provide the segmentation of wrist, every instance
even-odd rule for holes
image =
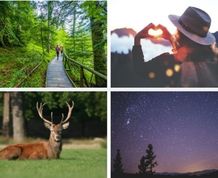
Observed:
[[[137,46],[141,45],[140,42],[141,38],[140,38],[136,36],[135,35],[134,41],[134,45]]]

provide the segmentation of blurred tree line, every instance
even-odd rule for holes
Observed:
[[[38,115],[36,108],[36,103],[39,102],[45,103],[43,114],[47,117],[45,118],[50,118],[51,110],[54,114],[54,123],[60,122],[61,118],[61,113],[67,114],[68,110],[66,103],[67,102],[71,103],[73,101],[75,102],[71,120],[70,121],[73,128],[75,124],[81,127],[76,129],[81,132],[77,135],[80,137],[89,136],[85,134],[85,128],[90,127],[90,123],[95,122],[99,123],[103,128],[103,132],[101,133],[99,132],[97,136],[106,136],[107,118],[107,96],[105,92],[40,92],[6,92],[4,93],[0,93],[0,105],[1,113],[0,111],[1,132],[4,137],[8,137],[13,136],[14,140],[18,142],[22,141],[28,134],[28,130],[39,130],[44,128],[43,122]],[[72,134],[73,129],[70,130]],[[36,138],[39,135],[35,135]],[[27,129],[28,124],[29,128]]]

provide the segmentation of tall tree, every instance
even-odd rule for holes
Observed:
[[[156,155],[154,155],[153,148],[152,144],[149,144],[147,149],[146,150],[146,155],[141,157],[143,158],[140,159],[140,164],[138,165],[139,171],[140,174],[144,174],[153,175],[155,173],[154,168],[155,167],[158,165],[156,161],[155,162]]]
[[[0,46],[6,47],[9,46],[25,46],[26,44],[30,39],[32,34],[31,35],[30,29],[31,31],[31,26],[33,25],[34,17],[33,9],[30,2],[28,1],[18,1],[2,2],[1,0],[0,5],[0,10],[1,8],[0,17],[0,27],[1,25],[0,32]]]
[[[50,28],[51,25],[52,11],[53,10],[52,5],[53,2],[52,1],[48,1],[47,4],[47,12],[48,10],[47,17],[47,21],[48,31],[47,36],[48,34],[47,39],[47,45],[48,43],[47,47],[47,51],[49,54],[50,51],[50,47],[51,49],[50,44],[51,42],[50,41],[51,35],[50,30],[51,26]]]
[[[60,2],[58,1],[41,1],[36,4],[37,8],[41,11],[37,11],[40,13],[38,17],[40,18],[42,23],[41,24],[41,40],[47,51],[49,54],[52,44],[53,46],[54,39],[53,37],[58,27],[59,21],[57,20],[60,12],[60,7],[59,9]]]
[[[23,102],[22,97],[22,93],[20,92],[15,92],[11,93],[11,105],[12,109],[13,125],[13,138],[15,142],[22,142],[24,140],[25,136],[24,120],[23,113],[23,109],[22,104]]]
[[[99,72],[106,74],[106,53],[105,49],[106,39],[106,26],[107,20],[106,22],[107,12],[107,7],[106,9],[107,2],[105,1],[85,1],[84,6],[87,11],[90,18],[91,31],[92,35],[92,41],[94,60],[94,69]],[[106,86],[106,81],[105,81],[98,77],[96,77],[96,85],[99,86]]]
[[[106,40],[107,14],[106,1],[102,1],[98,0],[99,1],[0,1],[0,47],[6,48],[11,47],[16,50],[15,56],[21,52],[22,58],[16,56],[14,62],[19,63],[18,71],[25,75],[39,60],[46,59],[45,62],[49,61],[47,53],[51,52],[52,47],[54,47],[56,43],[63,45],[66,52],[69,56],[80,63],[101,73],[106,74]],[[106,86],[106,82],[98,77],[93,77],[94,75],[89,72],[85,71],[82,75],[86,84],[84,86]],[[80,67],[74,65],[72,69],[72,77],[76,82],[80,81]],[[27,56],[29,66],[24,59]],[[15,78],[19,75],[14,74]],[[44,69],[46,67],[44,63],[43,65]],[[11,66],[11,70],[15,69]]]
[[[8,137],[9,137],[9,129],[10,113],[10,94],[7,92],[6,91],[3,95],[4,103],[3,108],[4,106],[3,111],[3,119],[2,132],[3,136]]]
[[[117,148],[117,153],[115,159],[112,161],[114,162],[113,165],[113,173],[117,175],[123,174],[123,169],[122,158],[120,152],[119,148],[118,150]]]
[[[146,174],[147,168],[146,160],[145,156],[142,156],[141,160],[140,158],[140,164],[138,165],[139,173],[140,174]]]
[[[156,156],[153,151],[153,147],[151,143],[150,145],[149,143],[148,148],[146,151],[146,158],[145,156],[146,160],[146,164],[148,165],[147,168],[148,168],[147,173],[152,175],[153,174],[156,172],[152,169],[158,165],[156,161],[155,160]]]

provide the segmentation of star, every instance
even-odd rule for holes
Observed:
[[[199,159],[204,160],[210,160],[203,164],[198,168],[199,170],[213,168],[218,169],[218,163],[212,158],[217,154],[218,146],[218,131],[217,127],[218,123],[218,114],[217,110],[218,106],[218,92],[112,92],[111,97],[112,102],[111,111],[111,125],[112,129],[111,142],[111,157],[114,158],[116,154],[116,150],[120,148],[123,159],[123,163],[126,172],[133,173],[137,172],[140,157],[144,154],[148,144],[152,144],[154,149],[154,153],[157,157],[156,158],[159,166],[154,169],[158,172],[170,172],[191,171],[186,165],[194,165]],[[165,163],[167,159],[167,165]]]
[[[128,119],[126,123],[128,126],[130,123],[130,119]]]

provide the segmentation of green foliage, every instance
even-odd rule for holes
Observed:
[[[61,29],[57,31],[55,38],[55,44],[58,44],[62,46],[65,44],[66,44],[66,42],[69,37],[68,33],[62,28]]]
[[[1,177],[10,178],[30,178],[28,177],[36,178],[40,177],[41,178],[60,178],[58,177],[70,178],[74,177],[75,178],[106,178],[106,149],[97,149],[91,150],[87,149],[83,150],[77,150],[67,149],[62,151],[61,155],[61,159],[57,160],[40,160],[36,161],[32,160],[21,161],[23,160],[11,161],[0,161],[0,167]]]
[[[88,16],[96,22],[101,22],[102,25],[98,27],[100,28],[99,30],[106,32],[107,28],[107,1],[94,1],[96,2],[90,1],[86,1],[82,4],[82,8],[84,8],[87,13]],[[106,33],[103,34],[105,34],[105,38],[106,40]],[[107,41],[103,41],[105,42]]]
[[[87,13],[90,19],[91,32],[92,36],[92,41],[93,51],[94,59],[93,57],[94,65],[94,69],[99,72],[105,74],[106,74],[106,47],[107,38],[106,33],[107,21],[107,2],[105,1],[85,1],[83,5],[83,6]],[[96,77],[96,85],[101,87],[106,86],[106,81],[105,81],[98,77]]]
[[[42,55],[36,51],[34,51],[30,50],[30,51],[26,50],[26,48],[13,48],[1,49],[0,47],[0,60],[1,64],[0,69],[0,78],[2,82],[1,82],[0,86],[3,87],[13,87],[17,85],[19,83],[26,77],[27,77],[31,70],[43,60]],[[42,79],[41,75],[44,75],[45,72],[47,67],[47,63],[45,62],[43,63],[42,63],[39,70],[31,76],[32,84],[29,80],[29,84],[25,84],[28,86],[36,87],[43,86],[40,84],[44,83],[45,78],[43,77]],[[40,76],[37,77],[37,73],[38,75],[40,72]],[[36,84],[36,81],[40,81],[38,82]]]
[[[29,43],[26,48],[26,51],[29,52],[33,52],[33,51],[38,53],[41,54],[42,53],[42,49],[41,46],[39,46],[33,43]]]
[[[106,73],[105,64],[106,66],[106,20],[107,14],[105,1],[25,1],[0,1],[0,47],[6,48],[18,48],[22,47],[23,53],[28,55],[22,57],[16,52],[13,59],[17,61],[1,68],[9,73],[14,73],[10,75],[13,78],[6,77],[12,81],[3,81],[3,87],[13,87],[19,76],[22,78],[26,75],[26,71],[28,71],[35,65],[34,61],[38,61],[42,59],[48,62],[54,57],[55,53],[54,49],[57,44],[63,45],[65,51],[73,59],[83,64],[88,67],[96,70],[102,73]],[[71,68],[72,78],[79,83],[80,77],[80,68]],[[24,87],[32,86],[31,87],[40,86],[42,83],[38,77],[44,77],[41,71],[34,81],[38,81],[38,83],[27,82]],[[86,72],[85,75],[88,81],[92,80],[93,84],[97,82],[90,72]],[[97,57],[101,60],[96,60],[95,53],[96,48],[101,49],[102,56]],[[99,39],[93,38],[93,31],[100,32],[99,34],[102,34]],[[6,57],[14,55],[5,54],[5,56],[1,56],[4,63],[9,62]],[[97,28],[93,29],[92,22],[96,22],[102,24]],[[30,59],[34,62],[30,64]],[[11,67],[17,67],[16,70]],[[22,65],[28,64],[26,67]],[[26,57],[30,58],[29,61]],[[1,75],[0,78],[4,78]]]
[[[78,112],[79,116],[78,117],[83,120],[87,120],[88,118],[95,119],[99,119],[105,122],[106,122],[107,116],[107,96],[105,92],[88,92],[84,93],[77,93],[77,95],[74,95],[75,99],[75,101],[79,107],[79,108],[83,110],[83,112],[79,113]]]
[[[47,110],[61,109],[61,108],[66,111],[66,101],[70,103],[70,105],[73,100],[74,102],[74,119],[78,121],[78,122],[82,122],[95,119],[99,120],[105,124],[106,124],[107,118],[107,97],[106,92],[40,92],[36,93],[28,92],[24,94],[24,98],[23,100],[25,107],[24,109],[25,119],[31,119],[35,118],[36,111],[35,109],[36,101],[46,103]]]
[[[106,32],[107,26],[106,21],[107,17],[106,6],[106,2],[97,1],[99,2],[91,1],[84,1],[70,4],[72,9],[72,25],[70,31],[71,36],[66,42],[65,46],[67,54],[73,59],[86,66],[104,74],[106,74]],[[71,69],[71,76],[78,86],[80,85],[79,80],[80,82],[80,75],[79,77],[80,70],[79,66],[72,65],[70,69]],[[86,71],[84,75],[86,76],[87,81],[91,82],[93,86],[98,86],[99,82],[97,82],[95,76],[93,77],[92,73]],[[103,35],[99,35],[99,39],[96,39],[92,34],[98,31]],[[92,28],[92,21],[99,23],[100,21],[100,27],[97,23],[96,29]],[[101,56],[96,57],[96,49],[101,49]],[[101,6],[96,6],[97,3]]]
[[[13,46],[17,45],[22,46],[26,44],[29,40],[31,36],[30,27],[33,25],[34,21],[33,22],[34,17],[34,13],[32,8],[30,2],[26,1],[27,2],[16,1],[2,2],[1,0],[0,5],[0,10],[1,8],[0,17],[0,23],[2,27],[0,33],[0,37],[1,41],[0,46]]]

